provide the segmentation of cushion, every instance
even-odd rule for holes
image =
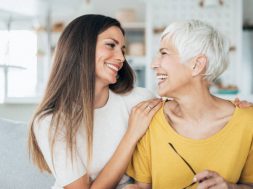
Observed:
[[[27,124],[3,119],[0,118],[0,178],[1,188],[6,189],[44,189],[51,188],[54,182],[54,178],[49,174],[41,173],[29,160],[27,145],[28,138],[27,136],[28,132],[27,128]]]

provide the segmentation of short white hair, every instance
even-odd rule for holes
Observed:
[[[205,75],[205,80],[212,81],[218,77],[224,72],[228,65],[229,60],[228,56],[229,50],[229,43],[227,39],[219,32],[211,26],[201,21],[197,20],[190,20],[188,21],[174,22],[167,27],[162,34],[161,39],[167,38],[171,41],[174,46],[178,51],[182,62],[189,60],[200,54],[206,56],[207,60],[207,67]]]

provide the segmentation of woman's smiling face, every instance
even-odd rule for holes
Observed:
[[[98,36],[96,48],[96,82],[100,82],[102,85],[106,85],[113,84],[117,82],[117,76],[118,72],[122,67],[125,60],[124,54],[125,50],[125,38],[122,32],[119,27],[113,26],[112,26],[100,34]]]
[[[156,74],[158,82],[158,92],[160,96],[170,96],[177,92],[188,83],[191,77],[191,73],[189,68],[186,63],[182,64],[180,58],[180,56],[177,50],[173,45],[169,38],[164,37],[161,41],[160,46],[160,47],[157,58],[155,60],[152,64],[152,68],[153,68]]]

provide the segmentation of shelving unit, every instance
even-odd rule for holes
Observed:
[[[149,67],[159,47],[160,36],[165,27],[170,23],[178,20],[199,19],[209,23],[215,27],[229,38],[232,47],[234,47],[230,54],[230,65],[221,78],[224,85],[236,85],[239,89],[239,93],[236,95],[228,95],[216,94],[222,98],[233,99],[238,96],[242,99],[253,101],[253,95],[248,92],[243,85],[246,85],[245,78],[243,74],[242,51],[242,2],[234,0],[227,1],[222,5],[217,5],[208,7],[200,7],[196,1],[185,1],[163,0],[156,1],[148,1],[146,5],[146,46],[146,87],[154,92],[156,87],[155,79],[153,72]]]
[[[145,87],[146,87],[146,59],[147,61],[146,52],[146,44],[145,46],[146,40],[146,24],[143,22],[133,22],[129,23],[123,23],[122,26],[125,30],[126,34],[126,43],[127,49],[126,54],[126,58],[128,62],[131,66],[135,72],[136,76],[136,86]]]
[[[128,23],[122,23],[123,28],[126,30],[138,30],[142,31],[145,30],[145,23],[143,22],[130,22]]]
[[[227,94],[229,95],[221,94],[213,94],[216,96],[220,98],[228,100],[233,100],[231,101],[236,100],[234,99],[238,97],[240,100],[245,100],[251,102],[252,102],[253,98],[253,95],[251,94],[246,95],[244,94],[239,93],[237,94]]]
[[[135,56],[127,55],[126,58],[129,64],[133,65],[131,66],[141,67],[145,67],[146,65],[146,56]]]

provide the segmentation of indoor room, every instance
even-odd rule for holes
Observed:
[[[32,117],[43,97],[51,70],[58,41],[63,31],[72,20],[84,14],[101,14],[115,18],[120,21],[125,32],[125,58],[134,71],[136,79],[133,86],[146,88],[158,97],[157,88],[157,78],[151,67],[159,49],[161,35],[167,25],[175,21],[197,19],[208,23],[217,29],[229,39],[229,65],[226,71],[220,77],[210,84],[209,89],[212,95],[228,100],[240,99],[253,103],[253,0],[247,0],[120,0],[30,0],[0,0],[0,139],[1,143],[0,152],[0,188],[34,188],[39,189],[50,188],[54,180],[52,175],[41,173],[29,161],[27,149],[27,129]]]

